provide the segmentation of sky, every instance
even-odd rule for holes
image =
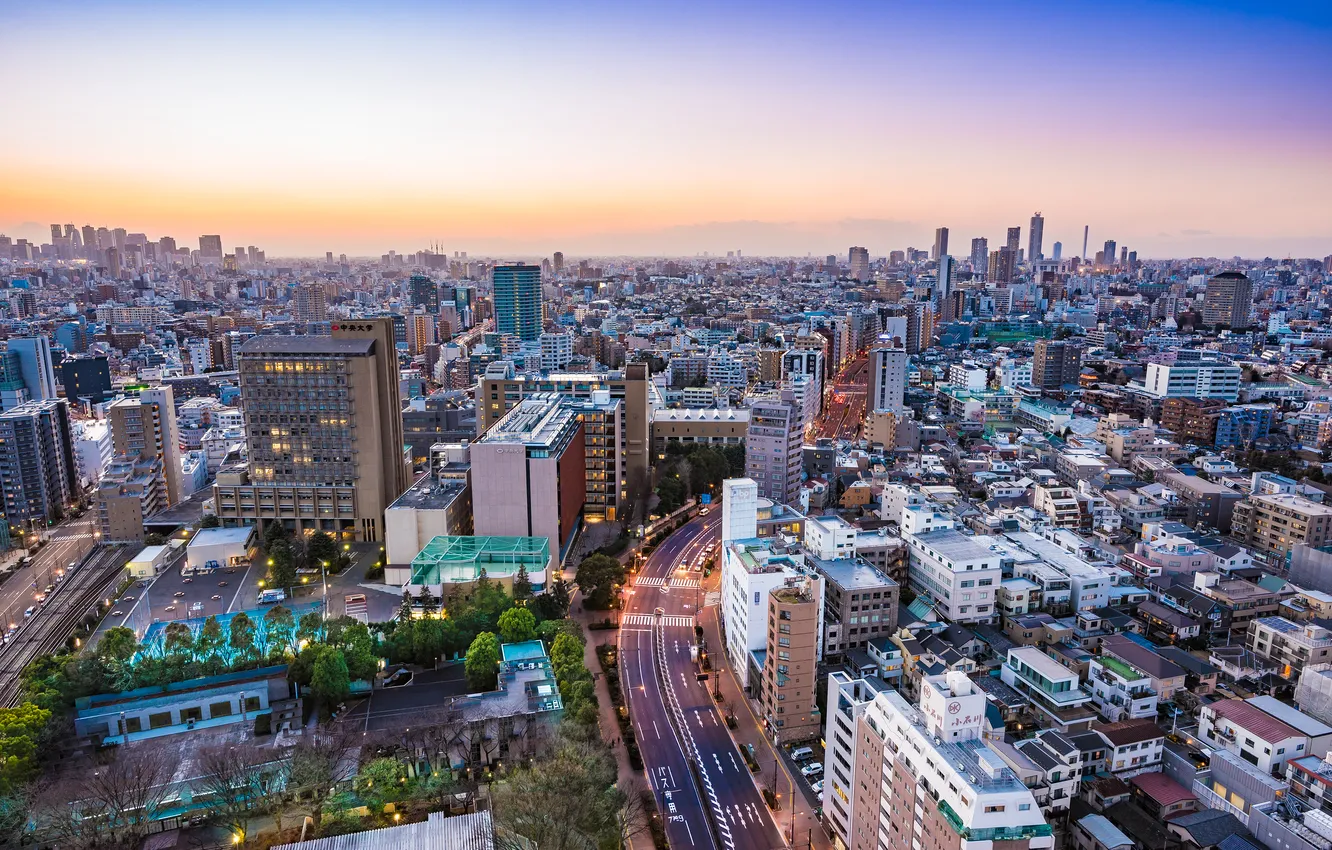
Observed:
[[[120,227],[196,247],[198,234],[221,233],[226,247],[256,244],[272,256],[409,252],[435,245],[480,256],[683,255],[741,249],[746,255],[819,256],[862,244],[874,255],[932,244],[934,227],[950,227],[950,253],[963,257],[976,235],[1000,244],[1006,229],[1044,213],[1046,246],[1061,240],[1065,256],[1080,254],[1086,224],[1094,251],[1109,238],[1143,256],[1326,256],[1332,245],[1332,3],[1226,2],[695,2],[283,3],[29,3],[1,0],[0,75],[8,94],[0,141],[0,233],[49,242],[49,223]]]

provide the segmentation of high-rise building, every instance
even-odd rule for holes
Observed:
[[[50,224],[52,243],[57,245],[64,239],[62,226],[59,224]]]
[[[1038,211],[1030,219],[1029,242],[1027,257],[1029,263],[1043,258],[1043,215]]]
[[[1155,397],[1163,399],[1183,397],[1206,398],[1219,398],[1233,402],[1237,400],[1242,376],[1241,369],[1226,360],[1210,359],[1178,360],[1173,364],[1148,363],[1144,384],[1146,392]]]
[[[144,523],[147,518],[182,501],[189,494],[185,493],[173,390],[169,385],[142,390],[138,398],[119,399],[108,407],[107,416],[112,442],[112,458],[99,483],[97,504],[99,527],[105,541],[141,541],[144,537]]]
[[[786,740],[797,741],[818,737],[823,729],[817,706],[817,672],[823,629],[823,582],[813,575],[802,575],[767,593],[766,652],[759,698],[760,709],[765,726]]]
[[[948,297],[952,291],[954,264],[953,258],[946,254],[939,258],[937,273],[937,283],[933,295],[934,303],[941,305]]]
[[[874,412],[890,412],[899,416],[905,412],[904,397],[909,356],[901,340],[881,336],[877,345],[870,351],[869,374],[869,393],[868,408]]]
[[[1252,306],[1252,283],[1244,273],[1233,271],[1219,273],[1207,280],[1203,306],[1203,323],[1211,326],[1226,325],[1233,329],[1245,329],[1251,326],[1250,313]]]
[[[523,341],[537,341],[542,331],[542,306],[541,275],[539,266],[519,263],[510,265],[498,265],[492,270],[494,297],[495,328],[497,333],[514,335]]]
[[[798,503],[801,478],[803,433],[802,413],[791,390],[783,390],[777,395],[756,400],[751,404],[749,424],[746,439],[746,474],[758,484],[759,495],[776,503],[790,505]]]
[[[581,526],[587,490],[587,451],[584,421],[559,393],[540,393],[524,399],[471,447],[474,527],[477,535],[532,537],[546,537],[555,560],[563,562]]]
[[[410,302],[413,308],[419,307],[424,308],[427,313],[433,315],[439,313],[439,287],[430,277],[422,275],[412,275],[409,282],[409,288]]]
[[[215,511],[226,528],[256,523],[262,527],[278,520],[293,532],[321,530],[341,539],[375,541],[381,539],[384,510],[408,488],[409,461],[404,450],[398,368],[393,322],[387,317],[332,322],[332,336],[253,336],[233,352],[242,392],[249,456],[247,465],[222,468],[213,486]]]
[[[0,414],[0,492],[3,496],[2,513],[12,529],[28,523],[44,525],[62,520],[68,507],[81,502],[77,465],[74,455],[68,404],[63,400],[48,399],[43,401],[32,401]]]
[[[853,278],[859,281],[865,281],[869,279],[869,256],[866,248],[857,246],[853,246],[848,250],[849,259],[850,273]]]
[[[1036,341],[1032,372],[1032,385],[1040,389],[1055,390],[1066,384],[1077,382],[1081,369],[1082,348],[1076,344],[1065,340],[1057,341],[1043,339]]]
[[[95,228],[90,225],[84,225],[81,230],[85,256],[92,260],[98,249],[98,242]]]
[[[927,846],[933,850],[965,850],[978,842],[999,843],[1010,850],[1047,850],[1054,846],[1053,832],[1032,792],[1012,770],[1001,753],[985,739],[987,701],[984,693],[960,670],[922,678],[918,706],[876,677],[857,679],[835,670],[828,676],[825,776],[821,803],[837,845],[851,850],[908,850]],[[1063,749],[1071,750],[1076,765],[1077,748],[1062,737]],[[1060,761],[1043,758],[1035,763],[1060,768]],[[1018,756],[1030,765],[1033,750],[1023,749]]]
[[[414,357],[425,352],[426,346],[436,343],[436,324],[434,315],[421,312],[416,312],[407,316],[407,340],[409,354]]]
[[[1011,283],[1015,277],[1017,262],[1016,250],[1004,245],[996,251],[991,252],[989,260],[988,279],[993,282],[1000,283]]]
[[[949,229],[946,227],[940,227],[936,229],[934,242],[931,255],[931,259],[937,260],[948,255],[948,245]]]
[[[1016,258],[1020,247],[1020,226],[1016,227],[1008,227],[1006,237],[1006,246]]]
[[[44,335],[31,337],[9,339],[6,344],[9,351],[17,355],[22,380],[30,400],[37,401],[57,398],[58,393],[49,341]]]
[[[1116,261],[1116,254],[1117,244],[1115,240],[1108,240],[1104,243],[1103,254],[1103,264],[1106,266],[1113,266]]]
[[[823,377],[824,369],[823,354],[822,350],[793,349],[783,353],[781,367],[781,378],[783,386],[791,390],[801,408],[802,414],[802,427],[808,427],[816,421],[822,410]]]
[[[1055,260],[1060,260],[1062,255],[1062,242],[1056,241],[1053,246],[1052,258]]]
[[[556,251],[553,256],[553,266],[554,274],[557,276],[561,274],[564,268],[565,260],[563,253]]]
[[[110,398],[113,390],[107,355],[67,357],[61,364],[61,375],[66,398],[70,400],[98,404]]]
[[[301,283],[293,292],[291,300],[291,314],[294,321],[301,323],[322,322],[328,320],[327,307],[327,296],[324,284],[316,282]]]
[[[979,237],[971,239],[971,250],[970,257],[973,272],[983,275],[987,274],[988,270],[988,259],[989,255],[987,238],[983,237]]]
[[[204,235],[199,237],[199,256],[201,261],[208,263],[220,264],[224,256],[221,235]]]

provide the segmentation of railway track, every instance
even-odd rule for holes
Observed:
[[[31,618],[21,623],[12,640],[0,648],[0,707],[16,707],[21,699],[21,673],[28,664],[41,655],[54,652],[63,646],[85,618],[95,611],[102,600],[108,598],[118,581],[126,559],[130,554],[129,547],[121,545],[105,545],[96,547],[83,558],[77,571],[54,589],[43,608]]]

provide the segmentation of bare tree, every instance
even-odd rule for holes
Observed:
[[[622,789],[623,799],[621,804],[614,813],[614,822],[620,846],[627,848],[634,837],[647,831],[649,819],[649,809],[644,797],[651,799],[651,794],[636,777],[626,781]]]
[[[320,820],[324,802],[337,785],[351,779],[357,772],[358,758],[364,739],[362,735],[341,723],[323,727],[306,735],[291,752],[289,772],[289,789],[300,799],[311,798],[311,814],[317,824]]]
[[[82,788],[77,780],[67,779],[46,784],[36,790],[30,814],[40,839],[52,845],[73,850],[85,850],[99,844],[109,831],[109,825],[100,808],[81,802]]]
[[[466,728],[467,722],[462,713],[453,703],[431,712],[423,719],[421,730],[422,750],[432,773],[451,771],[453,762],[453,754],[458,746]]]
[[[271,757],[272,751],[249,744],[238,746],[217,746],[203,749],[196,760],[203,774],[197,780],[196,789],[206,795],[210,812],[216,820],[241,835],[248,835],[250,820],[272,809],[271,799],[282,785],[282,765]]]
[[[74,805],[85,813],[96,813],[106,818],[109,830],[123,846],[137,847],[141,843],[171,790],[171,779],[179,757],[173,746],[139,746],[119,753],[111,761],[84,775],[78,782],[79,802]]]

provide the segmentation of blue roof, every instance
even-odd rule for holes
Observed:
[[[502,660],[506,662],[546,659],[546,652],[543,644],[539,639],[517,643],[501,644]]]
[[[1135,633],[1129,632],[1121,632],[1122,636],[1150,650],[1156,650],[1158,646],[1144,637]]]

